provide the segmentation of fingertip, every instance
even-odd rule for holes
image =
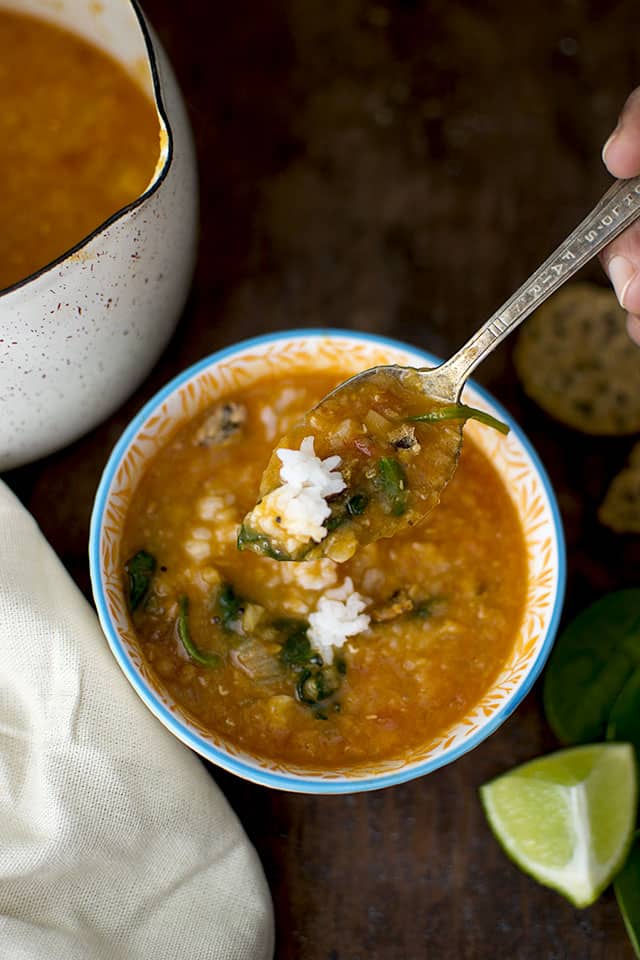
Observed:
[[[623,135],[622,127],[618,126],[609,137],[602,149],[602,159],[605,166],[612,176],[622,179],[626,179],[636,176],[640,171],[640,153],[634,141]]]
[[[635,316],[640,316],[640,275],[636,272],[629,281],[624,291],[620,301],[622,306],[626,309],[629,314]]]
[[[633,313],[640,313],[640,309],[636,310],[630,304],[630,293],[637,284],[635,281],[637,272],[634,264],[626,257],[617,253],[608,262],[606,269],[618,300],[622,308]]]
[[[627,330],[631,339],[640,346],[640,316],[632,314],[627,315]]]
[[[621,112],[617,125],[605,143],[602,150],[602,158],[605,165],[612,175],[622,179],[626,179],[640,174],[640,86],[628,96]]]
[[[610,172],[615,176],[618,176],[611,168],[609,158],[611,153],[611,149],[613,146],[618,135],[619,127],[618,125],[613,131],[603,146],[601,156],[604,164]]]

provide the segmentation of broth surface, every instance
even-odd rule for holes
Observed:
[[[0,10],[0,200],[3,227],[0,233],[0,289],[25,278],[74,246],[113,214],[139,196],[150,182],[159,156],[160,131],[155,107],[142,90],[116,61],[81,38],[37,18]]]
[[[526,550],[518,515],[496,470],[472,440],[465,440],[458,471],[426,523],[364,547],[343,565],[326,558],[303,562],[283,562],[236,549],[240,520],[255,501],[262,473],[277,439],[342,378],[336,372],[265,380],[234,393],[179,430],[149,465],[130,505],[122,547],[122,564],[143,550],[157,563],[149,592],[132,615],[140,648],[158,682],[202,727],[215,731],[254,754],[287,763],[326,769],[386,758],[400,758],[467,714],[489,687],[510,653],[523,613],[527,580]],[[290,664],[287,653],[323,594],[347,577],[367,602],[370,628],[349,639],[335,656],[341,672],[336,690],[316,704],[301,701],[299,668]],[[215,657],[215,666],[202,665],[187,654],[178,629],[181,598],[188,600],[190,638],[201,653]],[[240,416],[227,415],[227,432],[219,415],[224,406]]]

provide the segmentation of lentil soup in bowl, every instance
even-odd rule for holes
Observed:
[[[343,564],[326,557],[297,562],[237,549],[242,518],[255,502],[261,475],[278,438],[338,382],[377,364],[432,366],[438,359],[402,343],[360,333],[302,330],[271,335],[232,346],[200,362],[173,380],[141,410],[115,447],[104,472],[95,501],[90,542],[91,577],[99,616],[113,653],[140,698],[179,739],[213,763],[259,784],[300,792],[337,793],[379,788],[421,776],[461,756],[491,734],[519,704],[540,672],[549,653],[561,612],[565,573],[563,533],[554,494],[535,452],[509,415],[473,383],[465,389],[464,401],[509,424],[508,436],[475,422],[467,422],[459,466],[440,503],[423,523],[361,548]],[[410,454],[404,432],[384,461],[383,491]],[[333,465],[313,457],[312,441],[293,455],[309,470]],[[345,519],[367,508],[367,496],[355,494],[345,503]],[[374,424],[363,424],[355,442],[365,444]]]

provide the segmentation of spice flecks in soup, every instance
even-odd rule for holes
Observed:
[[[255,502],[262,473],[272,451],[274,436],[282,435],[342,378],[338,372],[262,380],[225,398],[178,431],[151,462],[134,495],[127,518],[121,556],[139,646],[160,688],[165,688],[189,716],[253,754],[296,765],[329,769],[402,756],[466,715],[488,689],[510,653],[524,610],[528,558],[517,513],[493,465],[472,441],[466,440],[456,475],[428,520],[391,538],[366,545],[342,565],[324,557],[302,562],[281,561],[236,549],[240,521]]]
[[[0,289],[25,278],[73,247],[113,214],[142,194],[153,176],[160,150],[160,129],[154,105],[119,63],[81,38],[40,19],[0,9],[0,206],[3,214],[0,235]]]

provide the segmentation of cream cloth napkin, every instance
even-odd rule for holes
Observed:
[[[0,483],[0,960],[263,960],[273,953],[272,903],[259,861],[233,812],[196,757],[165,730],[140,701],[118,668],[93,612],[30,517],[10,491]]]

